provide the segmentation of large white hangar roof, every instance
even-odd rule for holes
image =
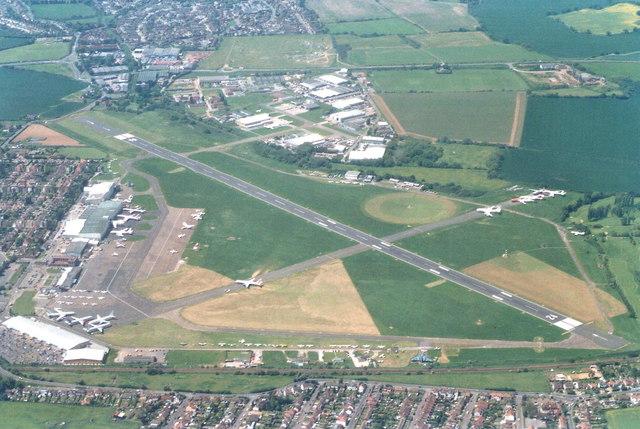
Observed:
[[[2,323],[7,327],[47,343],[64,350],[69,350],[82,347],[89,343],[89,340],[81,336],[52,325],[28,318],[20,316],[15,316]]]

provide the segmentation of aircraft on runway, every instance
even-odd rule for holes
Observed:
[[[235,280],[235,283],[240,284],[241,284],[246,288],[248,289],[252,286],[257,286],[262,287],[264,283],[262,279],[260,279],[253,277],[253,278],[245,280]]]
[[[73,326],[77,324],[84,326],[89,320],[93,319],[93,316],[86,316],[84,317],[71,317],[69,321],[65,322],[70,326]]]
[[[58,308],[54,308],[53,312],[46,313],[48,317],[53,319],[58,322],[62,320],[68,316],[74,315],[76,313],[72,311],[63,311],[62,309]]]
[[[501,205],[497,205],[493,206],[480,208],[477,208],[476,211],[479,212],[483,213],[485,216],[492,217],[494,213],[501,213],[502,209]]]
[[[187,229],[194,229],[192,228],[196,225],[188,224],[185,222],[182,223],[182,228],[180,228],[184,230]]]
[[[175,254],[179,252],[178,251],[174,249],[173,249],[169,250],[170,255],[171,254]]]
[[[117,230],[113,230],[112,229],[111,234],[114,234],[119,237],[123,237],[125,235],[132,235],[133,233],[133,229],[131,228],[124,228],[126,229]]]
[[[90,325],[88,328],[84,328],[84,331],[90,334],[96,332],[98,332],[103,333],[105,328],[110,327],[111,323],[107,321],[108,322],[103,322],[99,324]]]
[[[187,235],[183,233],[179,234],[178,233],[177,238],[183,238]]]

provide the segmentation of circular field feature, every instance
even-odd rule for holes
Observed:
[[[364,206],[366,213],[379,220],[390,223],[410,225],[428,223],[448,218],[456,213],[457,206],[455,202],[440,197],[411,193],[393,193],[375,197],[367,201]]]

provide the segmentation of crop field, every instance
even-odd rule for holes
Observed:
[[[606,416],[608,427],[610,429],[636,429],[640,420],[640,409],[636,408],[630,408],[626,409],[611,410],[606,412]]]
[[[164,274],[151,277],[133,284],[132,290],[138,294],[156,302],[170,301],[195,294],[205,291],[219,288],[232,283],[233,280],[210,270],[186,265],[182,265],[177,270]]]
[[[200,63],[199,69],[217,69],[225,67],[253,69],[293,69],[331,66],[336,61],[330,37],[323,35],[278,35],[276,36],[254,36],[225,38],[218,49]]]
[[[438,74],[433,70],[391,71],[378,71],[371,73],[369,77],[378,92],[447,92],[470,91],[515,91],[527,89],[527,84],[518,74],[510,70],[502,69],[459,69],[450,74]]]
[[[640,6],[629,3],[620,3],[601,9],[593,9],[587,8],[554,16],[554,18],[559,20],[572,29],[579,32],[584,32],[599,35],[615,34],[632,31],[640,27]]]
[[[138,114],[110,111],[94,111],[87,114],[87,116],[108,124],[125,132],[131,133],[156,144],[177,152],[187,152],[228,142],[248,136],[239,130],[221,125],[208,125],[204,123],[188,124],[172,119],[170,112],[159,110],[154,110]]]
[[[374,234],[385,235],[402,230],[402,226],[376,220],[365,212],[363,208],[365,203],[372,198],[382,195],[389,195],[395,192],[371,186],[362,187],[358,186],[326,183],[312,178],[302,177],[297,177],[282,173],[219,153],[197,153],[193,158],[220,170],[254,184],[301,205],[318,211],[339,221]]]
[[[30,37],[22,37],[2,36],[0,32],[0,51],[26,45],[32,44],[34,41],[34,39]]]
[[[64,3],[60,4],[34,4],[29,7],[37,18],[61,21],[66,21],[84,18],[94,17],[98,12],[92,7],[83,3]]]
[[[477,141],[504,143],[510,141],[516,104],[516,92],[499,92],[454,92],[432,93],[386,93],[382,95],[386,104],[406,131],[417,135],[434,138],[445,137],[461,140],[467,138]]]
[[[336,44],[346,46],[347,57],[342,60],[355,65],[394,65],[417,64],[432,64],[437,61],[443,61],[454,63],[509,61],[533,60],[546,58],[539,54],[528,51],[520,46],[501,43],[490,40],[487,36],[479,32],[452,32],[400,37],[396,35],[373,37],[360,37],[353,35],[341,35],[335,36]]]
[[[265,329],[285,331],[327,332],[339,334],[354,333],[375,335],[379,333],[350,278],[340,261],[335,261],[272,283],[268,283],[265,288],[253,288],[210,300],[182,310],[181,315],[191,322],[200,325],[246,329]]]
[[[33,61],[56,60],[64,57],[69,54],[70,46],[69,42],[63,42],[50,39],[38,39],[32,44],[17,47],[0,51],[0,64],[9,63],[15,63],[29,61]]]
[[[94,429],[106,429],[114,427],[114,423],[112,416],[116,410],[108,407],[83,406],[40,403],[0,402],[0,413],[3,417],[3,426],[9,428],[34,429],[64,427],[70,429],[82,429],[90,427]],[[122,428],[137,428],[141,425],[139,421],[124,421],[116,423],[115,427]]]
[[[65,135],[39,124],[31,124],[12,141],[18,142],[39,144],[45,146],[54,146],[58,147],[71,146],[80,146],[79,142]]]
[[[626,312],[624,305],[612,296],[603,291],[592,292],[584,281],[561,271],[539,260],[521,252],[518,252],[495,258],[467,268],[465,272],[470,275],[547,307],[563,313],[583,322],[592,322],[602,321]],[[610,309],[604,314],[600,311],[598,301],[602,302],[604,307]]]
[[[382,334],[439,337],[521,340],[530,340],[539,335],[547,341],[559,340],[562,336],[558,329],[539,320],[448,282],[434,287],[424,286],[438,278],[376,252],[367,252],[344,259],[345,266],[378,328]]]
[[[306,5],[315,11],[323,23],[335,22],[367,20],[393,17],[392,13],[388,11],[375,0],[362,0],[349,2],[345,2],[341,0],[307,0]]]
[[[67,96],[84,88],[87,84],[63,76],[28,70],[20,70],[3,67],[0,71],[0,119],[9,120],[19,119],[28,114],[38,113],[47,117],[63,110],[79,107],[79,103],[73,103],[62,100]]]
[[[412,35],[424,32],[421,28],[401,18],[385,18],[380,19],[357,21],[338,22],[326,24],[327,28],[331,34],[353,34],[358,36],[373,35]]]
[[[176,170],[176,165],[170,162],[154,159],[138,162],[138,169],[157,177],[168,204],[173,207],[198,207],[206,210],[206,216],[198,224],[191,239],[191,243],[200,243],[200,249],[195,251],[190,244],[182,256],[192,265],[199,266],[233,278],[242,278],[253,275],[257,272],[279,268],[348,246],[351,241],[325,231],[318,227],[204,177],[186,170]]]
[[[640,32],[605,35],[582,33],[573,30],[560,21],[554,18],[552,14],[559,14],[567,10],[589,7],[605,7],[610,6],[609,0],[595,0],[588,3],[581,0],[567,0],[560,2],[553,0],[515,0],[507,2],[500,0],[484,0],[473,4],[470,9],[471,14],[477,18],[486,32],[495,40],[506,40],[552,56],[575,58],[587,58],[612,53],[636,52],[640,43]]]
[[[397,15],[417,24],[424,29],[430,32],[446,31],[462,29],[470,30],[477,28],[478,22],[468,12],[466,4],[455,2],[420,0],[381,0],[380,4]]]
[[[502,215],[445,228],[427,234],[406,239],[400,242],[401,246],[436,261],[444,263],[458,269],[463,269],[482,262],[502,256],[506,251],[508,255],[517,252],[524,252],[572,276],[579,277],[579,274],[556,230],[553,226],[541,221],[507,213]]]
[[[581,66],[582,66],[592,73],[603,76],[610,80],[631,79],[640,82],[640,63],[608,62],[594,62],[592,63],[582,63]]]
[[[364,210],[372,216],[385,222],[408,225],[414,225],[434,222],[451,217],[460,211],[457,203],[451,200],[439,197],[429,195],[410,193],[395,193],[397,194],[383,195],[369,200],[365,203]]]
[[[637,114],[640,109],[640,96],[633,96],[626,100],[603,98],[559,98],[529,97],[521,145],[519,150],[506,152],[501,172],[505,179],[536,185],[540,184],[580,191],[624,192],[640,188],[640,170],[636,168],[640,159],[640,135],[636,128]]]

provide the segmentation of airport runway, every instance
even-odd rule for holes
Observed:
[[[424,271],[445,279],[491,299],[543,320],[564,330],[576,333],[605,348],[616,349],[626,345],[626,341],[619,337],[598,330],[591,325],[586,325],[569,317],[540,305],[509,293],[499,288],[442,265],[371,235],[341,223],[283,198],[233,176],[222,172],[202,163],[171,151],[132,135],[124,135],[125,131],[118,130],[99,123],[84,119],[82,120],[96,130],[109,135],[160,158],[176,163],[197,173],[222,183],[234,189],[337,234],[341,235]]]

